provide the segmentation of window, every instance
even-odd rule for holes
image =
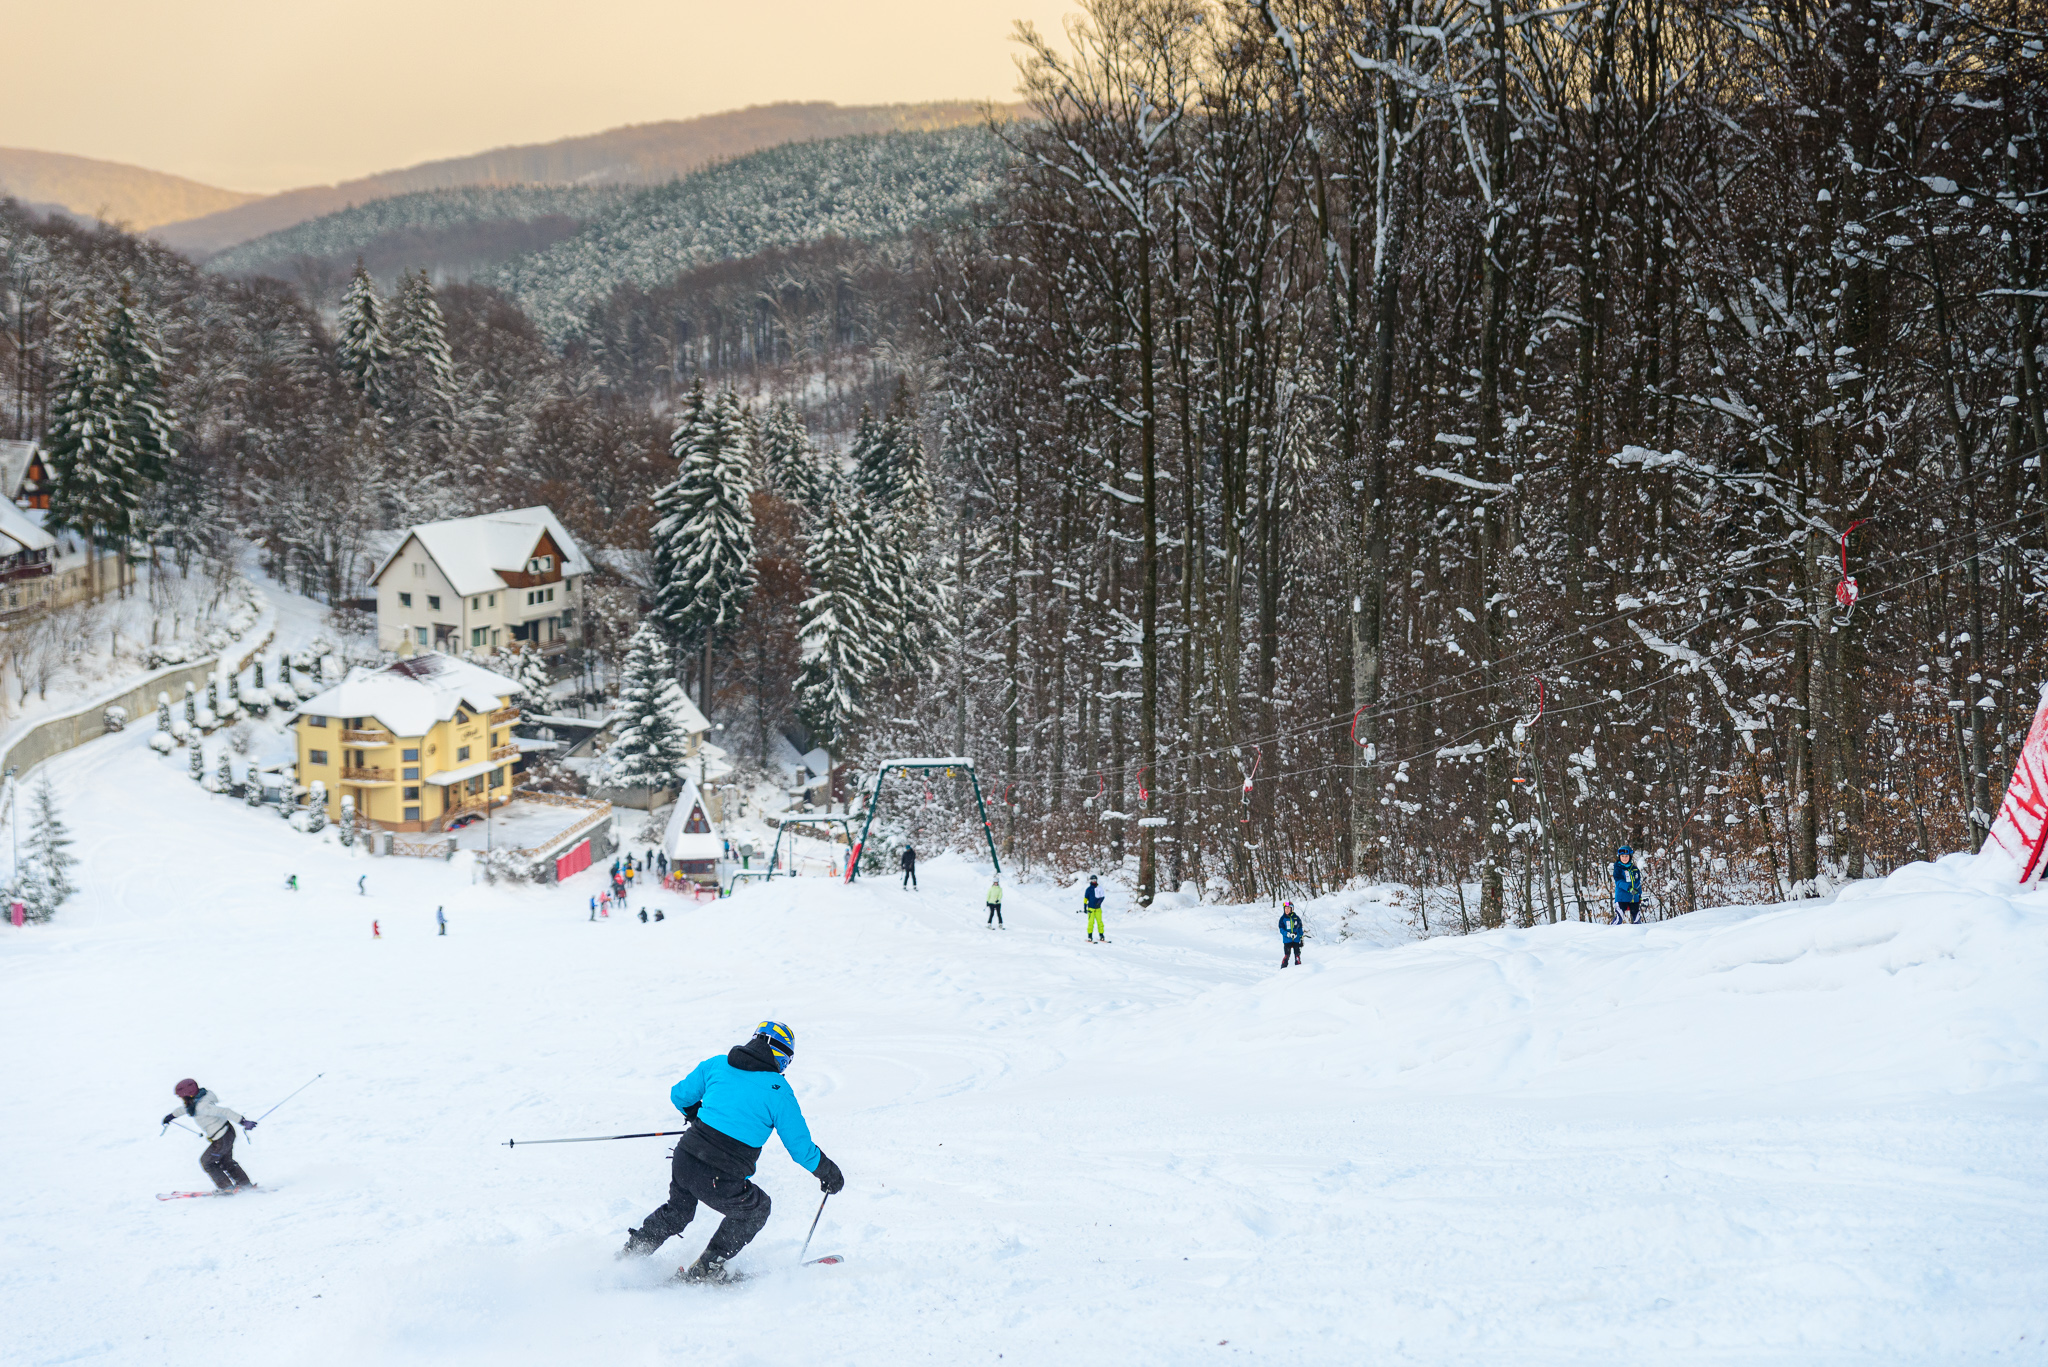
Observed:
[[[489,776],[489,786],[494,787],[503,786],[505,773],[504,769],[493,769]]]
[[[404,801],[409,802],[417,801],[419,797],[419,788],[415,786],[404,787],[402,796]]]
[[[309,765],[322,766],[328,764],[328,756],[326,750],[309,750],[308,759]]]
[[[315,727],[326,728],[328,719],[324,716],[319,716],[309,715],[306,719],[311,726]]]
[[[412,607],[412,594],[402,591],[399,595],[400,605],[404,607]]]
[[[527,568],[529,573],[545,573],[551,571],[554,566],[554,557],[549,555],[530,557]]]
[[[409,782],[417,781],[420,776],[418,767],[405,767],[402,771],[402,779]]]
[[[470,604],[472,611],[480,609],[480,598],[472,596]]]
[[[415,578],[422,578],[426,577],[427,571],[426,563],[418,562],[412,565],[413,573]]]
[[[403,808],[403,820],[410,822],[416,822],[420,820],[420,808],[417,806],[407,806]]]
[[[495,593],[488,595],[488,606],[493,607],[497,607]]]
[[[428,595],[428,609],[437,611],[441,609],[441,598],[437,595]]]
[[[470,644],[472,648],[482,647],[486,644],[487,628],[472,628],[470,635]]]
[[[422,626],[415,628],[417,645],[425,645],[429,644],[429,637],[428,628]]]
[[[462,746],[457,749],[455,758],[458,763],[469,760],[471,747],[467,746]]]
[[[494,749],[502,744],[501,737],[502,733],[496,732],[492,732],[490,738],[490,744]]]
[[[419,750],[412,748],[402,750],[402,761],[410,763],[419,761]]]

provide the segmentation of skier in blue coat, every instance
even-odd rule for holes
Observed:
[[[1640,907],[1642,892],[1641,870],[1634,862],[1632,846],[1624,845],[1617,848],[1615,861],[1611,870],[1615,889],[1616,923],[1639,923],[1641,919]]]
[[[700,1202],[725,1217],[698,1259],[677,1275],[687,1281],[728,1281],[725,1264],[759,1233],[770,1216],[771,1198],[749,1180],[770,1132],[778,1134],[789,1157],[817,1177],[825,1194],[835,1194],[845,1187],[842,1171],[813,1142],[796,1098],[783,1075],[794,1054],[793,1033],[785,1024],[764,1020],[748,1043],[703,1061],[671,1089],[671,1102],[690,1119],[674,1151],[668,1200],[631,1231],[619,1257],[650,1255],[689,1224]]]
[[[1294,965],[1300,965],[1301,946],[1304,938],[1304,926],[1291,901],[1285,901],[1278,925],[1283,943],[1281,967],[1289,967],[1289,955],[1291,950]]]

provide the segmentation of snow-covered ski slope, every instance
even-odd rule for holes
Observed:
[[[1559,926],[1418,943],[1312,940],[1304,968],[1281,971],[1270,909],[1109,910],[1110,946],[1084,944],[1077,891],[1012,887],[1006,932],[983,929],[981,869],[948,857],[921,866],[924,889],[788,880],[701,905],[664,897],[665,923],[585,920],[596,873],[556,890],[471,885],[466,866],[353,857],[197,788],[135,731],[71,751],[51,766],[79,836],[84,891],[52,926],[0,934],[6,1097],[0,1116],[0,1361],[15,1363],[1193,1363],[1935,1363],[2048,1361],[2048,896],[2001,896],[1959,859],[1856,888],[1833,904],[1708,913],[1654,927]],[[708,1214],[649,1263],[616,1264],[611,1254],[666,1187],[665,1140],[505,1149],[502,1141],[676,1127],[666,1089],[765,1016],[790,1022],[800,1045],[791,1077],[822,1146],[849,1174],[810,1251],[851,1255],[839,1267],[793,1267],[819,1191],[771,1141],[759,1178],[777,1205],[733,1289],[661,1284],[709,1235]],[[320,1070],[326,1073],[237,1151],[271,1199],[157,1202],[154,1193],[202,1185],[196,1137],[157,1131],[174,1080],[191,1075],[252,1116]]]

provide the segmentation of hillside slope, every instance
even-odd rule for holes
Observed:
[[[1006,930],[983,928],[987,868],[947,854],[921,865],[921,893],[887,880],[779,879],[713,902],[636,889],[665,921],[588,917],[601,866],[556,887],[477,882],[468,860],[370,859],[198,788],[135,727],[64,754],[47,766],[77,840],[79,894],[51,926],[0,930],[0,993],[31,1043],[12,1054],[0,1145],[36,1157],[33,1179],[0,1188],[0,1359],[45,1362],[291,1363],[896,1362],[1436,1364],[1939,1364],[2037,1361],[2048,1326],[2048,894],[1998,888],[1964,855],[1855,887],[1835,902],[1721,910],[1648,926],[1552,925],[1414,942],[1359,893],[1310,903],[1307,966],[1279,971],[1271,906],[1130,907],[1112,894],[1107,945],[1082,941],[1077,887],[1007,876]],[[795,1267],[820,1189],[771,1139],[755,1179],[775,1202],[767,1228],[737,1261],[753,1280],[717,1291],[664,1284],[717,1224],[707,1213],[651,1261],[613,1261],[626,1232],[664,1197],[670,1171],[662,1139],[507,1149],[505,1141],[678,1129],[669,1086],[766,1017],[790,1022],[799,1046],[787,1082],[849,1185],[825,1207],[812,1251],[848,1254],[837,1268]],[[237,1149],[264,1196],[158,1204],[151,1194],[200,1183],[196,1136],[155,1130],[175,1079],[191,1075],[252,1116],[324,1073]]]
[[[587,308],[621,282],[651,287],[704,263],[834,236],[865,241],[881,240],[957,216],[992,195],[1003,160],[1002,143],[980,127],[931,132],[889,134],[789,145],[741,158],[640,193],[563,243],[503,266],[486,278],[515,295],[547,335],[559,339],[578,331]]]
[[[0,194],[32,203],[58,206],[86,220],[99,216],[138,231],[177,221],[230,210],[260,198],[256,195],[223,189],[173,175],[125,164],[65,154],[14,148],[0,148]]]
[[[980,122],[984,107],[966,102],[841,107],[825,101],[758,106],[689,119],[630,126],[547,143],[505,147],[473,155],[435,161],[328,186],[303,187],[161,227],[153,235],[169,246],[202,257],[326,214],[402,194],[474,185],[567,184],[655,185],[720,160],[779,144],[877,132],[945,128]]]

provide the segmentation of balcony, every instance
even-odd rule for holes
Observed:
[[[368,784],[392,784],[398,781],[396,770],[372,766],[350,766],[344,765],[341,769],[341,781],[349,783]]]
[[[341,732],[343,744],[376,747],[394,745],[398,742],[395,737],[382,730],[345,730]]]
[[[493,727],[517,722],[521,714],[521,708],[517,706],[509,706],[492,711],[486,719],[488,725]]]
[[[516,744],[506,744],[492,749],[489,753],[489,757],[492,761],[514,758],[520,753]]]

